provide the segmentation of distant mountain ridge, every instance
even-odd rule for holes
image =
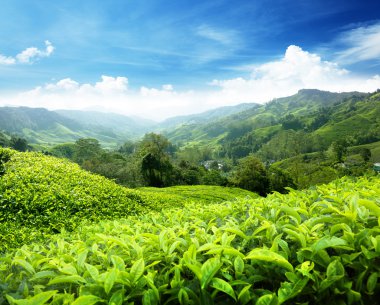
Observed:
[[[357,92],[335,93],[313,89],[304,89],[292,96],[275,99],[265,104],[245,103],[234,106],[221,107],[197,114],[173,117],[159,123],[148,120],[111,113],[104,113],[93,111],[61,110],[52,111],[42,108],[14,107],[0,107],[0,129],[9,133],[15,133],[26,138],[30,144],[53,145],[66,142],[73,142],[80,138],[89,137],[98,139],[104,147],[114,148],[128,140],[136,140],[148,132],[161,132],[172,142],[182,145],[208,145],[212,147],[227,145],[234,146],[237,140],[244,143],[244,137],[249,137],[255,139],[269,139],[282,128],[282,124],[287,121],[302,119],[302,124],[309,124],[326,109],[334,112],[333,106],[347,104],[345,118],[351,114],[354,118],[349,123],[341,124],[340,134],[344,134],[344,128],[355,125],[372,126],[370,122],[374,115],[368,115],[369,119],[362,119],[367,115],[364,109],[359,115],[355,113],[355,102],[366,99],[370,94]],[[330,137],[336,128],[320,125],[318,133]],[[338,115],[336,121],[341,120],[342,115]]]
[[[198,114],[174,117],[160,123],[155,122],[150,120],[113,113],[106,113],[94,111],[62,110],[50,111],[44,108],[14,107],[0,107],[0,129],[9,133],[14,133],[26,138],[31,144],[52,145],[67,142],[73,142],[80,138],[87,137],[97,138],[105,147],[115,147],[128,140],[135,140],[148,132],[158,132],[195,121],[198,124],[212,121],[221,117],[247,109],[256,106],[256,104],[241,104],[236,106],[227,106],[214,109]]]
[[[211,122],[204,122],[200,124],[190,124],[179,126],[173,129],[164,130],[165,135],[173,142],[182,144],[186,143],[212,145],[219,145],[218,143],[225,142],[252,132],[256,130],[254,137],[265,137],[279,128],[280,120],[288,115],[303,116],[315,112],[324,107],[329,107],[335,104],[354,97],[358,99],[364,98],[369,95],[367,93],[353,92],[336,93],[314,89],[302,89],[292,96],[275,99],[265,104],[252,107],[240,112],[216,119]]]
[[[243,103],[233,106],[225,106],[213,109],[200,113],[193,114],[189,115],[177,116],[169,118],[158,124],[158,128],[163,130],[168,129],[174,128],[184,124],[196,124],[207,123],[216,119],[227,116],[244,111],[248,109],[259,107],[261,105],[254,103]]]

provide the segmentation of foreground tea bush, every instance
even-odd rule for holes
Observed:
[[[0,261],[0,303],[21,304],[242,304],[376,304],[380,291],[379,277],[380,273],[380,229],[379,225],[380,209],[380,178],[342,179],[328,185],[323,185],[309,191],[292,191],[287,195],[273,194],[266,198],[246,199],[218,204],[185,204],[183,208],[167,208],[159,212],[150,212],[116,221],[103,221],[96,225],[82,226],[70,234],[63,233],[48,239],[43,243],[36,243],[5,254]]]

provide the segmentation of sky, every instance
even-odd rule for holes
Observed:
[[[108,111],[158,120],[173,116],[201,112],[212,108],[249,102],[264,103],[276,98],[294,94],[301,89],[309,88],[339,92],[356,91],[371,92],[380,88],[380,1],[328,0],[265,0],[215,0],[211,1],[187,0],[83,0],[79,1],[23,0],[0,0],[0,106],[26,106],[53,109],[78,109]]]

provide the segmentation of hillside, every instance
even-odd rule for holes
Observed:
[[[220,118],[252,107],[256,104],[238,104],[240,105],[222,107],[210,110],[202,113],[185,116],[174,117],[158,123],[149,120],[112,113],[105,113],[93,111],[63,110],[50,111],[43,108],[13,107],[0,107],[0,129],[8,133],[16,134],[25,138],[32,144],[38,144],[48,146],[69,142],[74,142],[80,138],[96,138],[104,147],[111,148],[115,148],[122,143],[128,140],[135,140],[141,137],[144,133],[171,128],[184,124],[192,123],[199,124]]]
[[[29,143],[49,146],[62,143],[73,142],[80,138],[96,138],[104,147],[115,148],[119,145],[127,140],[135,139],[141,136],[151,128],[154,123],[150,121],[116,114],[87,111],[74,111],[68,110],[52,111],[42,108],[14,107],[0,107],[0,129],[9,133],[16,134],[27,139]]]
[[[103,130],[105,134],[108,132],[114,135],[121,135],[128,136],[132,138],[140,137],[145,133],[151,130],[156,124],[156,122],[148,120],[135,117],[130,117],[114,113],[107,113],[92,111],[64,110],[56,110],[55,112],[63,116],[73,120],[79,122],[83,125],[89,130]]]
[[[215,120],[237,113],[250,109],[252,109],[259,106],[259,104],[251,103],[244,103],[233,106],[226,106],[213,109],[200,113],[189,115],[171,117],[159,123],[156,127],[160,130],[172,129],[182,125],[201,124],[208,123]]]
[[[14,107],[0,107],[0,129],[10,133],[16,134],[27,139],[29,143],[34,144],[50,145],[67,142],[73,142],[79,138],[84,137],[94,137],[106,145],[114,146],[118,142],[126,141],[127,133],[120,135],[104,127],[89,128],[79,120],[63,116],[58,113],[42,108]]]
[[[118,218],[153,210],[159,211],[166,207],[183,206],[187,201],[210,202],[219,202],[226,199],[231,200],[238,197],[258,196],[250,192],[244,190],[205,186],[201,188],[183,187],[187,192],[186,198],[171,191],[167,192],[161,190],[160,192],[127,189],[101,176],[82,170],[79,166],[64,159],[60,159],[33,152],[25,153],[20,153],[13,150],[0,148],[0,241],[1,247],[0,252],[6,248],[39,237],[39,230],[43,229],[46,233],[59,232],[63,230],[71,230],[80,224],[82,220],[91,221]],[[216,197],[210,198],[210,192],[219,193],[222,198]],[[17,227],[20,233],[14,236],[14,231]]]
[[[345,93],[333,93],[311,89],[301,90],[295,95],[288,97],[276,99],[264,105],[246,110],[214,121],[206,124],[190,124],[181,126],[173,130],[168,130],[164,133],[171,141],[189,146],[202,146],[212,148],[220,157],[239,158],[243,157],[250,153],[259,151],[262,146],[283,131],[303,131],[314,137],[322,140],[320,148],[326,149],[331,142],[345,136],[361,133],[378,128],[379,97],[378,92],[371,95],[357,92]]]

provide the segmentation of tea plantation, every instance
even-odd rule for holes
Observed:
[[[263,198],[242,190],[217,187],[177,187],[157,190],[153,189],[129,190],[101,177],[86,172],[69,162],[33,153],[19,153],[9,150],[1,150],[2,174],[0,181],[1,254],[0,259],[0,304],[255,304],[377,304],[380,293],[380,177],[345,178],[304,191],[291,191],[286,196],[276,193]]]

